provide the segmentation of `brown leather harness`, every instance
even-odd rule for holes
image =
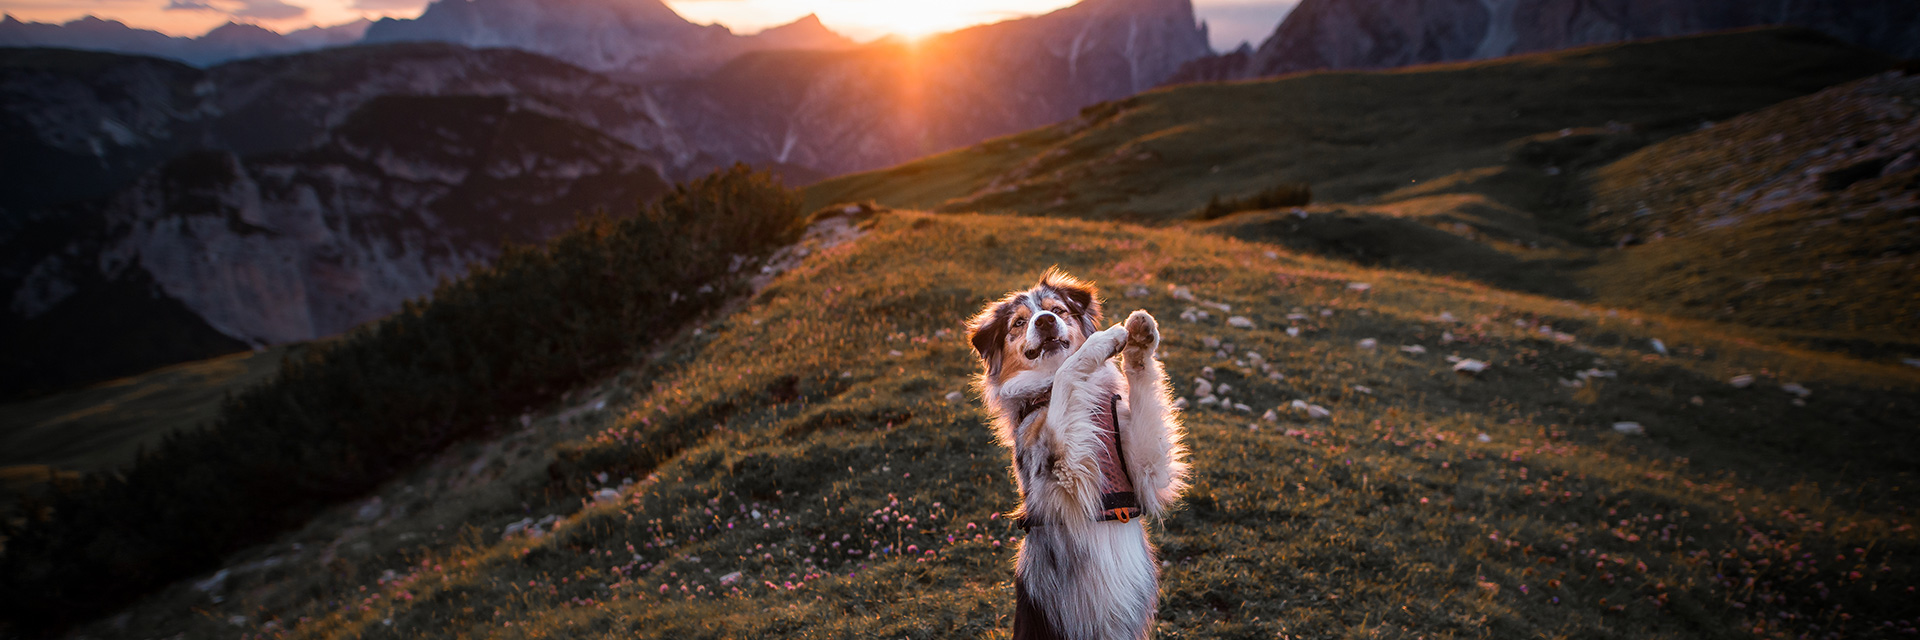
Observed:
[[[1094,412],[1095,425],[1102,445],[1098,460],[1102,475],[1101,492],[1101,512],[1097,522],[1118,521],[1126,524],[1143,513],[1127,469],[1124,450],[1118,431],[1118,404],[1121,398],[1120,394],[1112,394],[1105,413]],[[1027,419],[1032,414],[1047,407],[1050,402],[1050,394],[1042,392],[1022,405],[1016,424],[1024,426]],[[1017,524],[1024,530],[1046,524],[1030,514],[1021,518]],[[1025,469],[1024,460],[1015,460]],[[1017,450],[1016,457],[1023,457]]]

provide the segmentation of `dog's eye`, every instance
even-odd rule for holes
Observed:
[[[1027,320],[1023,318],[1018,318],[1020,319],[1015,319],[1012,325],[1013,327],[1017,328],[1025,326]]]

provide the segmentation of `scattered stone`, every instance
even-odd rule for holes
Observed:
[[[355,513],[355,519],[360,522],[371,522],[377,520],[385,513],[385,508],[381,497],[375,496],[362,505]]]
[[[1298,327],[1294,327],[1290,326],[1286,330],[1287,335],[1291,337],[1298,337],[1300,334],[1300,330]]]
[[[720,584],[723,586],[731,585],[740,582],[743,576],[741,571],[736,571],[723,575],[720,579]]]
[[[1235,403],[1231,406],[1236,410],[1243,413],[1251,413],[1251,407],[1245,404],[1241,403]]]
[[[1455,364],[1453,370],[1457,373],[1465,375],[1476,375],[1483,372],[1489,368],[1490,364],[1474,359],[1464,359]]]
[[[1133,298],[1144,297],[1150,295],[1150,289],[1142,285],[1135,284],[1127,286],[1125,293],[1125,297]]]
[[[1354,385],[1352,388],[1354,392],[1370,395],[1374,392],[1370,387],[1359,385]]]
[[[1213,379],[1215,376],[1215,370],[1209,366],[1204,366],[1201,371],[1201,377],[1208,379]]]
[[[1201,313],[1195,307],[1188,307],[1179,314],[1179,318],[1185,322],[1194,323],[1198,322],[1201,317]]]
[[[1443,332],[1441,339],[1442,344],[1447,344],[1456,340],[1452,333],[1451,332]]]
[[[1660,355],[1669,355],[1668,349],[1660,339],[1650,339],[1650,345],[1653,350]]]
[[[1908,366],[1913,367],[1920,368],[1920,358],[1903,358],[1902,363]]]
[[[1203,378],[1195,378],[1194,395],[1204,398],[1214,394],[1214,389],[1211,382]]]
[[[843,379],[850,378],[854,376],[853,372],[849,371],[844,371],[840,373],[839,377]]]
[[[960,403],[964,398],[964,394],[958,391],[954,391],[946,395],[945,398],[949,403]]]
[[[1289,406],[1293,409],[1305,412],[1310,418],[1317,419],[1322,419],[1330,417],[1330,411],[1320,406],[1307,403],[1305,401],[1297,399],[1291,402]]]
[[[1181,397],[1176,400],[1173,404],[1174,409],[1185,409],[1192,405],[1187,398]]]
[[[1399,348],[1402,352],[1415,355],[1425,354],[1427,351],[1425,347],[1421,345],[1404,345]]]
[[[1209,395],[1201,398],[1198,405],[1204,407],[1217,405],[1220,403],[1220,399],[1214,396]]]
[[[1617,422],[1612,425],[1613,430],[1619,433],[1627,435],[1644,435],[1645,431],[1644,427],[1636,422],[1625,421],[1621,422]]]
[[[1581,380],[1585,380],[1593,378],[1618,378],[1617,372],[1608,370],[1602,370],[1595,368],[1575,373],[1576,377]]]
[[[1457,318],[1447,311],[1442,311],[1435,319],[1440,322],[1445,322],[1449,323],[1456,322]]]
[[[1377,348],[1378,344],[1377,340],[1370,338],[1360,340],[1357,344],[1358,348],[1366,350],[1371,350]]]
[[[1268,377],[1270,380],[1277,381],[1281,381],[1285,379],[1283,374],[1279,372],[1271,372]]]
[[[1218,389],[1217,393],[1221,395],[1226,395],[1232,390],[1232,386],[1229,384],[1223,383],[1218,385]]]
[[[1348,284],[1347,288],[1352,291],[1363,292],[1370,290],[1372,286],[1370,283],[1358,282],[1352,282]]]
[[[1323,309],[1318,313],[1322,317],[1330,317],[1334,315],[1333,309]]]
[[[1261,419],[1268,422],[1277,422],[1279,418],[1278,414],[1274,409],[1269,409],[1263,414]]]
[[[1492,442],[1492,438],[1487,434],[1483,432],[1477,434],[1476,439],[1479,442],[1484,443],[1488,443]]]
[[[612,488],[603,488],[593,493],[593,498],[596,503],[604,503],[618,500],[620,496],[619,490]]]
[[[1286,318],[1291,321],[1307,320],[1310,316],[1303,313],[1296,312],[1287,314]]]
[[[1219,339],[1215,337],[1208,336],[1202,338],[1202,343],[1205,348],[1210,349],[1219,349],[1221,343]]]
[[[1186,287],[1169,284],[1167,287],[1170,295],[1176,299],[1192,302],[1195,299],[1190,289]]]
[[[1249,364],[1255,367],[1261,367],[1265,365],[1265,360],[1263,356],[1257,352],[1250,351],[1244,353],[1244,357]]]
[[[1223,312],[1224,313],[1230,313],[1232,308],[1229,304],[1211,301],[1203,301],[1199,303],[1203,306],[1210,307]]]
[[[1229,326],[1246,329],[1253,328],[1254,324],[1250,319],[1243,316],[1233,316],[1228,319]]]
[[[1268,251],[1265,251],[1263,255],[1267,258],[1271,260],[1276,260],[1280,257],[1278,253],[1269,249]]]
[[[1793,394],[1803,399],[1811,396],[1811,390],[1797,383],[1789,383],[1781,385],[1781,389],[1786,392]]]
[[[904,355],[902,351],[896,350],[889,350],[889,356],[894,357],[900,357]]]
[[[1748,374],[1742,374],[1733,377],[1729,380],[1729,384],[1733,387],[1743,389],[1752,385],[1755,380],[1755,376]]]
[[[1583,379],[1575,379],[1571,380],[1562,378],[1558,380],[1558,381],[1561,386],[1568,388],[1581,388],[1585,386],[1585,383]]]

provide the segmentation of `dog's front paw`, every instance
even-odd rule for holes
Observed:
[[[1102,360],[1118,354],[1126,347],[1129,335],[1123,327],[1117,325],[1108,329],[1096,332],[1085,341],[1082,348],[1100,355]]]
[[[1142,369],[1155,356],[1160,339],[1156,320],[1146,310],[1135,310],[1125,322],[1127,337],[1123,352],[1129,369]]]

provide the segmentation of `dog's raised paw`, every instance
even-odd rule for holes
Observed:
[[[1157,349],[1160,339],[1156,320],[1146,310],[1136,310],[1127,318],[1125,325],[1128,335],[1124,351],[1130,361],[1137,366],[1144,365],[1145,359],[1153,356]]]

